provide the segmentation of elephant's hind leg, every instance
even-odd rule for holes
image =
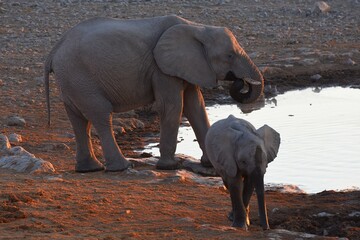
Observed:
[[[76,163],[75,172],[89,172],[100,171],[104,169],[104,167],[102,163],[98,161],[93,151],[92,144],[90,138],[90,130],[91,124],[87,119],[83,117],[81,113],[75,111],[69,106],[65,104],[65,108],[73,128],[75,134],[76,144]]]
[[[112,116],[111,112],[97,112],[92,114],[91,120],[99,136],[102,147],[105,160],[106,170],[111,172],[118,171],[122,171],[130,167],[131,163],[126,160],[117,144],[113,133],[112,124]]]

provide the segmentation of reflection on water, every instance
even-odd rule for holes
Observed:
[[[248,120],[257,128],[267,124],[272,127],[280,133],[282,140],[278,156],[269,166],[264,180],[268,183],[278,183],[295,184],[307,192],[312,193],[327,190],[345,189],[360,186],[360,90],[355,89],[335,87],[322,89],[317,88],[287,92],[262,102],[263,106],[260,110],[251,111],[248,107],[234,105],[217,105],[207,108],[208,115],[211,123],[226,117],[230,114]],[[185,126],[180,128],[177,152],[200,158],[201,153],[191,127]],[[157,148],[152,148],[153,154],[159,155]],[[254,108],[259,109],[259,105]]]

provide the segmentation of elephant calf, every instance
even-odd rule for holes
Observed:
[[[264,230],[269,229],[264,192],[264,176],[267,166],[277,155],[280,143],[280,135],[273,129],[266,125],[256,130],[252,124],[244,120],[235,118],[232,114],[226,119],[220,120],[211,126],[206,136],[205,144],[207,153],[210,161],[221,177],[230,194],[232,205],[232,210],[229,215],[229,219],[233,221],[232,226],[246,229],[250,225],[249,216],[249,201],[255,187],[258,202],[260,221],[261,226]]]
[[[174,157],[177,141],[178,130],[182,114],[186,116],[193,128],[203,154],[201,161],[204,166],[210,165],[204,146],[205,135],[209,127],[209,123],[200,87],[213,87],[217,85],[217,80],[228,80],[234,82],[230,94],[237,101],[247,103],[255,101],[263,92],[263,76],[236,40],[235,36],[226,28],[198,24],[176,16],[163,16],[153,18],[133,20],[123,20],[107,18],[94,18],[80,23],[66,32],[54,47],[46,59],[44,73],[49,122],[50,124],[49,74],[53,72],[60,89],[65,108],[74,130],[77,149],[75,171],[80,172],[98,171],[104,169],[103,164],[98,161],[94,154],[90,138],[90,125],[94,126],[100,139],[107,171],[120,171],[128,168],[130,164],[124,157],[115,140],[112,129],[112,113],[128,111],[154,102],[160,116],[160,159],[156,165],[157,169],[174,169],[179,166]]]

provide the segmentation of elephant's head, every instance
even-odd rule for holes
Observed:
[[[234,116],[230,115],[227,119],[231,121],[230,127],[232,131],[233,139],[236,139],[233,146],[235,147],[234,153],[236,164],[238,168],[243,170],[243,172],[249,175],[255,171],[259,171],[259,174],[263,175],[265,174],[268,163],[272,162],[276,157],[279,149],[280,143],[280,134],[266,124],[260,128],[256,130],[250,123],[244,120],[235,118]]]
[[[262,74],[242,48],[231,31],[226,28],[193,24],[180,24],[172,27],[165,31],[158,41],[154,50],[155,59],[161,71],[168,75],[175,76],[202,87],[212,87],[216,86],[218,80],[229,80],[234,82],[230,90],[230,95],[237,101],[241,103],[249,103],[254,101],[262,94],[264,82]]]

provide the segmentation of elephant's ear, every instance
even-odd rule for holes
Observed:
[[[216,86],[216,75],[207,59],[206,53],[203,42],[205,35],[205,27],[201,25],[192,25],[180,24],[172,27],[165,31],[158,41],[153,53],[157,64],[163,73],[181,78],[193,84],[203,87],[212,87]]]
[[[277,155],[279,149],[280,143],[280,134],[273,129],[267,125],[265,125],[263,126],[257,130],[257,132],[264,141],[264,143],[267,155],[267,162],[269,163],[275,159]]]

